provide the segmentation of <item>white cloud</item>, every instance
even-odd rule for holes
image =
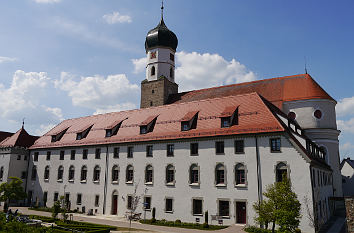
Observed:
[[[179,85],[179,90],[184,91],[231,84],[243,82],[252,81],[256,79],[256,74],[250,71],[242,64],[234,59],[228,61],[220,55],[206,53],[202,54],[195,52],[190,53],[184,52],[178,52],[176,55],[176,69],[175,73],[176,81]],[[146,58],[142,58],[140,59],[133,59],[132,62],[135,66],[134,73],[139,73],[145,71],[146,62]]]
[[[14,73],[11,85],[7,88],[1,84],[0,87],[0,119],[3,121],[8,121],[17,123],[21,122],[23,118],[26,118],[26,123],[32,126],[37,125],[44,124],[52,122],[56,123],[62,120],[63,116],[60,108],[53,108],[43,105],[44,99],[48,97],[47,88],[50,83],[50,80],[46,73],[42,72],[26,72],[19,70]]]
[[[13,62],[17,60],[16,58],[6,57],[0,56],[0,63],[11,62]]]
[[[94,115],[107,113],[111,112],[115,112],[127,110],[136,109],[136,105],[133,103],[128,102],[126,103],[113,105],[103,106],[103,108],[100,108],[96,109],[96,112],[94,112]]]
[[[60,0],[35,0],[36,3],[46,3],[44,4],[53,3],[58,3],[62,1]]]
[[[340,130],[346,133],[354,133],[354,118],[352,118],[348,120],[337,120],[337,125]]]
[[[134,65],[134,73],[137,74],[145,71],[147,63],[147,58],[145,57],[143,58],[137,59],[133,59],[131,60]]]
[[[131,23],[132,21],[131,17],[128,15],[123,15],[118,12],[112,12],[114,13],[104,15],[102,18],[106,21],[106,23],[110,24],[123,23]]]
[[[338,116],[342,116],[350,114],[353,115],[354,113],[354,97],[350,97],[348,98],[344,98],[340,100],[337,104],[336,108],[336,112]]]
[[[43,135],[56,126],[55,124],[42,124],[38,127],[40,128],[38,128],[34,131],[35,135],[39,135],[41,136]]]
[[[137,101],[139,93],[139,89],[138,85],[130,83],[130,82],[124,74],[110,75],[107,77],[98,76],[98,75],[91,77],[84,77],[78,78],[69,74],[69,73],[62,72],[60,80],[55,80],[55,87],[69,93],[67,94],[71,97],[73,105],[95,110],[98,113],[125,109],[136,106],[133,103]]]

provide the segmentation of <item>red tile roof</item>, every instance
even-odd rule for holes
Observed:
[[[13,133],[0,131],[0,143],[7,138],[13,135]]]
[[[66,120],[62,122],[35,142],[31,149],[42,148],[51,148],[67,146],[93,145],[132,142],[176,139],[229,135],[258,133],[271,132],[280,132],[285,130],[284,128],[257,93],[248,93],[248,94],[195,101],[185,103],[165,105],[156,107],[126,111],[97,115]],[[239,107],[239,124],[231,126],[230,128],[221,128],[220,120],[219,116],[223,113],[225,109],[232,106]],[[181,120],[187,113],[198,111],[198,119],[197,128],[186,131],[181,131]],[[158,116],[156,122],[153,132],[146,134],[140,134],[140,127],[141,122],[152,116]],[[122,124],[116,136],[109,137],[105,137],[105,129],[121,119],[125,119]],[[76,140],[76,133],[85,126],[94,124],[86,138],[80,140]],[[55,132],[60,132],[68,127],[68,129],[62,138],[56,142],[51,142],[51,135]]]
[[[27,148],[34,144],[35,140],[37,140],[39,137],[29,135],[24,128],[19,129],[16,133],[4,140],[0,143],[0,147],[22,147]]]
[[[325,99],[334,100],[330,95],[323,90],[309,74],[302,74],[298,75],[288,76],[250,82],[203,89],[171,95],[168,102],[171,103],[181,103],[206,99],[236,95],[256,92],[265,98],[279,108],[282,109],[282,103],[288,101],[311,99]]]

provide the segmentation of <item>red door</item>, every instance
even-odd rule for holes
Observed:
[[[244,202],[236,202],[236,223],[242,224],[246,224],[246,203]]]
[[[113,204],[112,215],[117,215],[118,200],[118,195],[113,195]]]

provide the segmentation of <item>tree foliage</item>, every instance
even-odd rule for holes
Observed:
[[[268,229],[268,224],[272,223],[272,232],[276,231],[275,230],[275,225],[279,225],[279,232],[294,232],[299,225],[301,216],[300,212],[301,208],[301,204],[297,199],[297,195],[292,191],[290,182],[285,176],[282,182],[277,182],[273,184],[268,186],[266,190],[263,194],[267,199],[262,201],[254,204],[253,206],[255,210],[258,215],[255,219],[260,225],[264,225]]]
[[[3,182],[0,186],[0,201],[6,202],[7,203],[11,200],[22,200],[26,198],[27,196],[23,189],[22,184],[23,183],[21,179],[17,177],[10,177],[8,178],[12,181],[4,183]]]

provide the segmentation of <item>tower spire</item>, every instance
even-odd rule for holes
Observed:
[[[161,18],[163,21],[163,15],[164,11],[163,13],[164,9],[164,0],[162,0],[161,9]]]

